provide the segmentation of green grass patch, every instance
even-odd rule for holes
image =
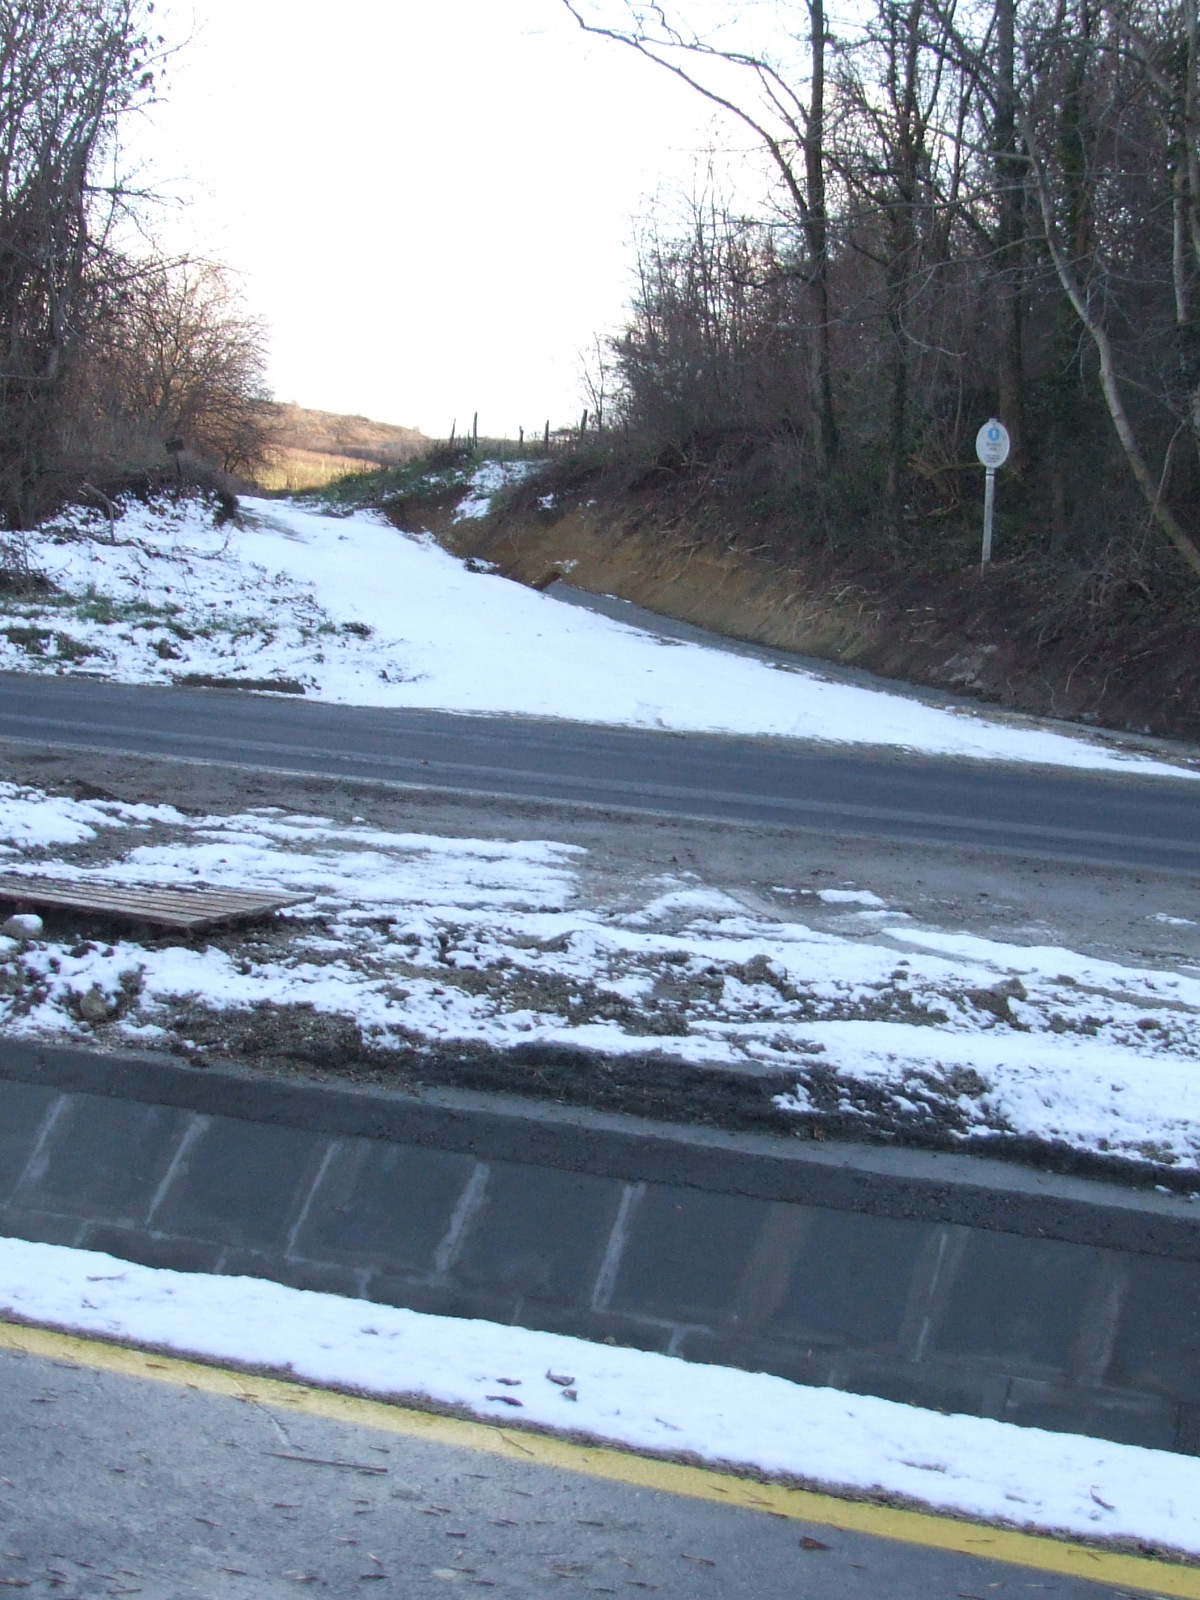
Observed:
[[[85,643],[63,632],[55,632],[55,657],[61,660],[80,661],[91,657],[95,652]]]
[[[32,595],[0,592],[0,613],[20,618],[36,617],[49,611],[73,609],[75,605],[75,597],[68,594],[54,593]]]
[[[372,636],[373,630],[370,625],[357,621],[338,623],[331,620],[322,621],[315,629],[300,629],[303,637],[343,635],[366,639]]]
[[[318,506],[332,506],[350,510],[378,505],[389,499],[443,491],[459,484],[465,485],[476,464],[472,461],[464,466],[431,470],[421,461],[373,472],[353,474],[334,480],[322,489],[309,491],[293,496],[295,500]]]
[[[24,650],[28,656],[69,661],[82,661],[96,653],[85,643],[66,633],[32,624],[12,624],[0,630],[14,647]]]
[[[75,613],[80,619],[104,625],[133,622],[150,622],[174,628],[172,620],[183,608],[173,603],[155,604],[141,600],[118,601],[89,585],[82,596],[74,597],[72,602]]]
[[[45,656],[53,636],[52,631],[41,629],[33,625],[13,625],[6,627],[3,631],[9,642],[15,647],[24,650],[28,655]]]
[[[335,479],[321,488],[288,495],[287,491],[272,491],[302,503],[343,508],[348,511],[366,507],[376,507],[390,500],[442,494],[458,486],[466,486],[472,474],[486,462],[504,462],[530,459],[538,454],[540,447],[534,444],[519,445],[511,440],[480,440],[478,450],[461,443],[436,445],[423,456],[396,466],[368,472],[357,472]]]

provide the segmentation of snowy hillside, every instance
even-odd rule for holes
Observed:
[[[30,564],[50,577],[54,591],[25,598],[6,595],[0,617],[0,670],[78,673],[136,683],[243,682],[345,704],[524,715],[663,729],[777,736],[910,749],[936,754],[1187,777],[1184,769],[1113,749],[1101,742],[954,710],[643,632],[516,584],[449,555],[426,536],[404,536],[372,512],[334,518],[286,501],[246,501],[241,525],[215,526],[211,508],[195,500],[131,503],[116,524],[113,539],[101,514],[75,510],[31,537]],[[459,514],[484,510],[503,469],[483,467]]]

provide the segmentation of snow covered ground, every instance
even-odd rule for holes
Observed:
[[[924,1122],[961,1139],[1018,1136],[1174,1166],[1200,1187],[1200,974],[1100,960],[1060,946],[1019,946],[926,925],[861,882],[815,892],[798,881],[774,886],[772,907],[746,904],[684,872],[601,894],[584,849],[551,840],[517,842],[394,832],[271,808],[196,817],[162,806],[68,799],[0,783],[0,870],[137,885],[266,887],[313,897],[267,926],[193,942],[68,936],[55,929],[0,939],[0,1030],[9,1035],[186,1049],[201,1021],[277,1013],[347,1020],[370,1051],[543,1043],[738,1071],[766,1084],[782,1114],[892,1130]],[[333,518],[284,502],[250,502],[246,527],[218,529],[197,502],[130,507],[108,543],[105,518],[80,512],[33,537],[30,556],[57,589],[2,606],[0,669],[92,674],[142,683],[213,679],[293,680],[313,698],[358,705],[411,706],[870,743],[946,754],[1191,777],[1181,769],[1052,732],[1013,726],[649,636],[479,571],[369,515]],[[1200,1557],[1200,1461],[952,1415],[508,1327],[440,1319],[250,1280],[174,1274],[52,1246],[0,1239],[0,1313],[384,1395],[409,1395],[649,1450],[685,1454],[842,1489],[902,1495],[940,1509],[1087,1537],[1144,1539]],[[483,474],[468,488],[459,514],[481,516],[500,480]]]
[[[1093,1540],[1131,1539],[1200,1557],[1200,1459],[958,1415],[943,1415],[881,1399],[801,1386],[783,1379],[480,1321],[449,1319],[252,1280],[140,1267],[99,1253],[0,1238],[0,1315],[213,1360],[284,1372],[300,1380],[390,1398],[413,1398],[461,1407],[487,1420],[579,1434],[644,1451],[693,1457],[837,1490],[903,1496],[933,1509]]]
[[[530,715],[675,730],[709,730],[906,748],[940,754],[1192,778],[1182,767],[1118,751],[1096,740],[997,721],[973,712],[941,709],[904,697],[826,680],[817,675],[651,635],[544,595],[455,559],[427,537],[402,535],[375,513],[336,517],[286,501],[246,500],[244,526],[214,527],[212,510],[196,500],[128,505],[109,543],[107,520],[98,512],[72,510],[30,538],[30,562],[52,580],[56,591],[23,599],[6,595],[0,609],[0,669],[103,676],[127,682],[166,683],[212,678],[274,681],[328,702]],[[460,516],[482,515],[504,476],[497,464],[486,464],[465,487]]]
[[[958,1138],[1015,1135],[1197,1171],[1200,1166],[1200,975],[1115,963],[1056,946],[1021,946],[927,926],[861,884],[820,891],[779,883],[771,908],[751,908],[686,874],[614,885],[591,874],[586,850],[554,841],[514,842],[395,832],[270,809],[195,818],[165,807],[64,799],[3,783],[0,787],[0,870],[140,885],[261,887],[314,896],[267,928],[225,933],[200,944],[67,937],[0,938],[0,1028],[10,1035],[62,1036],[155,1047],[213,1038],[212,1017],[261,1017],[264,1011],[349,1020],[368,1051],[427,1049],[465,1040],[502,1049],[530,1043],[567,1044],[635,1061],[655,1051],[663,1060],[734,1069],[758,1079],[786,1113],[879,1129],[932,1128]]]

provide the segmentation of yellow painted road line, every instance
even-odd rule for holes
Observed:
[[[615,1448],[584,1445],[548,1435],[455,1417],[146,1351],[0,1320],[0,1348],[130,1377],[155,1381],[385,1432],[481,1452],[623,1484],[954,1553],[965,1554],[1154,1595],[1200,1600],[1200,1568],[955,1519],[761,1482],[731,1473],[665,1461]]]

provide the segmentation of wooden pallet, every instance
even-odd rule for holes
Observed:
[[[310,901],[313,895],[287,895],[269,891],[230,890],[200,886],[182,889],[125,887],[98,883],[0,874],[0,901],[25,909],[61,909],[198,933],[224,924],[263,917],[279,909]]]

